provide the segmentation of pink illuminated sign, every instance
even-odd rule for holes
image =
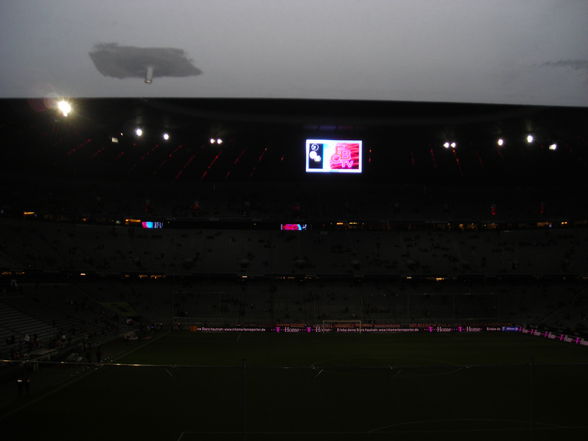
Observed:
[[[302,231],[307,230],[308,226],[307,224],[281,224],[279,228],[283,231]]]
[[[272,327],[207,327],[193,326],[189,328],[193,331],[206,332],[265,332],[272,331],[278,333],[300,334],[317,333],[414,333],[422,332],[435,333],[449,333],[454,332],[458,333],[505,332],[516,332],[579,345],[588,346],[588,340],[580,337],[532,329],[516,326],[418,326],[411,326],[395,324],[383,325],[367,324],[363,326],[359,325],[351,326],[347,324],[343,325],[332,324],[324,325],[290,324],[282,324]]]

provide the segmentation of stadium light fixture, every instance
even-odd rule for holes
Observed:
[[[444,148],[448,149],[450,147],[450,143],[449,142],[445,142],[443,145]]]
[[[162,136],[163,140],[167,141],[171,138],[170,137],[169,133],[165,132],[164,132]]]
[[[498,138],[497,141],[497,145],[502,147],[503,145],[504,147],[505,142],[503,138]]]
[[[63,116],[66,117],[71,113],[73,109],[71,103],[68,101],[61,99],[63,100],[58,101],[57,106],[58,109]]]
[[[219,145],[223,143],[223,139],[221,138],[217,138],[216,142],[218,143],[216,144],[220,144]]]
[[[151,84],[153,80],[154,67],[152,65],[148,65],[150,66],[147,66],[145,76],[145,81],[144,79],[145,84]]]
[[[548,148],[549,148],[550,151],[556,151],[557,149],[557,144],[555,143],[551,143],[553,144],[550,144]]]
[[[216,143],[216,139],[212,138],[210,138],[210,144],[214,144]]]
[[[140,128],[136,128],[135,131],[135,133],[137,137],[141,137],[143,134],[143,130]]]
[[[455,148],[457,147],[457,143],[455,142],[451,142],[450,146],[451,148]]]
[[[526,137],[526,142],[529,144],[533,143],[535,139],[533,135],[532,134],[528,134]]]

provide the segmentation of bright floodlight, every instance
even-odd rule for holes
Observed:
[[[526,142],[530,144],[534,142],[534,136],[530,134],[526,136]]]
[[[165,134],[164,132],[162,136],[165,141],[169,140],[170,139],[170,135],[166,132]]]
[[[504,144],[504,140],[503,138],[499,138],[497,141],[497,145],[499,146],[503,146]]]
[[[216,143],[216,140],[214,138],[210,138],[210,144],[212,144]]]
[[[549,150],[553,151],[557,150],[557,144],[554,143],[548,146]]]
[[[141,137],[143,134],[143,130],[140,128],[136,128],[135,133],[137,137]]]
[[[68,101],[64,100],[60,100],[57,104],[57,109],[61,112],[63,116],[67,117],[72,110],[72,106],[71,105]]]
[[[447,149],[448,148],[450,147],[450,143],[449,142],[445,142],[443,145],[443,147]]]
[[[451,142],[450,146],[452,147],[450,148],[456,148],[457,145],[456,142]]]
[[[223,139],[221,138],[219,138],[215,141],[217,141],[217,144],[221,144],[223,143]]]

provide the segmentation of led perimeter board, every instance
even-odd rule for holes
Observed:
[[[319,139],[307,139],[305,148],[306,168],[306,173],[362,173],[362,140],[341,140]]]

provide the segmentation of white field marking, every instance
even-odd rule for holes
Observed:
[[[440,366],[463,367],[465,364],[458,364],[444,360],[418,357],[413,359],[415,363],[408,363],[393,365],[396,367],[404,367],[408,366],[413,367],[417,366],[425,368],[433,366],[438,367]],[[331,367],[354,367],[347,364],[350,360],[346,359],[342,359],[338,357],[325,358],[327,359],[316,360],[311,363],[312,367],[324,365],[331,365]],[[362,366],[369,365],[372,361],[372,367],[378,367],[385,362],[388,367],[390,362],[396,362],[396,360],[391,360],[386,357],[373,357],[367,359],[367,364],[362,357]],[[424,362],[426,364],[418,364]],[[353,361],[357,361],[355,358]]]
[[[467,368],[463,367],[456,368],[448,371],[442,372],[429,373],[419,374],[413,374],[408,370],[406,368],[402,369],[401,366],[395,367],[388,366],[388,369],[393,372],[392,377],[400,377],[404,379],[408,378],[412,378],[431,377],[453,375],[458,373]],[[330,374],[335,374],[341,376],[352,376],[356,375],[356,370],[353,369],[362,367],[358,367],[350,366],[349,369],[341,370],[337,370],[337,367],[326,367],[320,370]],[[314,370],[318,369],[315,366],[313,369]],[[385,369],[384,365],[381,369]],[[315,378],[319,375],[317,374],[314,378]]]
[[[415,361],[421,361],[428,362],[432,363],[433,366],[445,366],[462,367],[462,365],[460,365],[443,360],[434,359],[426,358],[416,358]],[[431,365],[429,365],[424,365],[421,367],[427,367]]]
[[[503,428],[469,429],[422,429],[424,430],[417,429],[403,432],[433,433],[442,432],[446,433],[485,432],[498,432],[521,431],[528,431],[528,425],[528,421],[523,421],[527,426]],[[280,432],[278,431],[252,432],[247,431],[247,435],[336,435],[368,435],[375,432],[362,432],[352,431],[344,432],[340,431],[302,432]],[[225,432],[221,431],[213,432],[205,432],[187,431],[182,433],[176,441],[181,441],[183,434],[194,435],[240,435],[244,432]],[[586,429],[588,426],[556,426],[552,427],[540,427],[533,429],[537,431],[548,431],[569,430]]]
[[[117,361],[149,345],[162,338],[167,336],[172,331],[168,331],[156,337],[122,354],[118,355],[114,358],[113,357],[113,361]]]
[[[87,371],[84,373],[71,379],[51,390],[10,411],[0,415],[0,422],[15,414],[43,400],[48,397],[53,395],[69,386],[78,382],[99,370],[101,366],[96,369]],[[167,332],[123,354],[117,356],[117,359],[123,358],[136,351],[143,348],[157,340],[158,340],[170,333]]]
[[[332,431],[310,432],[293,432],[289,431],[287,432],[271,431],[253,432],[247,431],[246,434],[251,435],[318,435],[347,435],[351,434],[358,435],[366,435],[366,432],[350,432]],[[185,434],[192,435],[216,435],[214,436],[223,435],[241,435],[244,433],[242,431],[236,432],[225,432],[221,431],[215,432],[198,432],[186,431]],[[180,439],[176,440],[180,441]]]
[[[398,367],[389,366],[389,368],[393,373],[393,377],[399,376],[403,370]]]
[[[528,420],[502,419],[467,418],[457,418],[453,419],[423,420],[408,421],[380,427],[370,430],[366,433],[377,433],[384,430],[397,427],[408,426],[415,424],[430,423],[463,422],[487,422],[494,423],[498,422],[521,423],[523,429],[528,430]],[[448,431],[452,432],[463,431],[479,431],[492,430],[490,429],[436,429],[433,431]],[[535,422],[535,424],[546,426],[550,426],[554,429],[562,429],[566,427],[550,423]],[[491,429],[494,430],[517,430],[516,426],[511,428],[497,429]],[[415,432],[428,431],[428,429],[414,429]]]
[[[446,372],[429,373],[425,374],[411,374],[409,373],[402,375],[402,378],[411,378],[430,377],[441,376],[452,375],[457,373],[467,368],[460,367]],[[400,375],[400,368],[397,373],[394,375]]]
[[[528,421],[525,426],[521,424],[519,427],[493,427],[473,429],[414,429],[406,430],[398,429],[383,433],[401,432],[402,433],[472,433],[479,432],[483,433],[496,432],[529,432]],[[583,430],[588,429],[588,426],[555,426],[553,427],[545,426],[543,427],[532,427],[534,432],[556,431],[575,430],[581,429]]]

